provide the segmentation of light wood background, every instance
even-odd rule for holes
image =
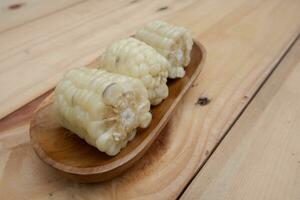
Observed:
[[[286,57],[278,67],[270,79],[263,87],[229,134],[222,143],[200,172],[184,194],[182,199],[198,199],[209,200],[213,199],[232,200],[246,199],[253,200],[266,199],[281,200],[300,199],[300,136],[299,132],[300,128],[300,91],[299,87],[300,81],[299,77],[300,71],[300,41],[299,38],[297,42]]]
[[[225,1],[215,0],[159,1],[161,0],[101,1],[91,0],[54,2],[49,0],[35,1],[14,2],[9,0],[1,4],[0,23],[0,117],[4,118],[0,122],[0,196],[5,199],[161,199],[174,199],[181,195],[186,187],[223,136],[235,121],[239,115],[298,35],[300,30],[300,0],[231,0]],[[43,97],[29,104],[28,103],[54,87],[64,71],[70,68],[86,64],[100,54],[107,45],[117,39],[130,35],[140,26],[146,22],[158,18],[164,19],[172,23],[184,26],[191,30],[194,37],[207,48],[207,59],[201,74],[178,107],[170,123],[143,159],[122,176],[104,183],[91,185],[77,184],[64,179],[52,169],[41,162],[34,153],[29,144],[28,129],[30,118],[35,107]],[[199,97],[206,97],[211,100],[207,106],[201,106],[196,104]],[[192,189],[188,189],[189,194],[194,197]],[[209,190],[214,191],[220,189],[219,187]],[[196,185],[194,190],[199,190]]]

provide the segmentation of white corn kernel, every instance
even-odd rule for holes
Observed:
[[[125,147],[128,141],[133,139],[137,127],[145,128],[150,124],[152,116],[150,112],[150,103],[148,99],[148,94],[146,89],[140,80],[133,78],[107,72],[103,70],[81,68],[73,69],[67,72],[57,86],[55,90],[55,94],[54,107],[59,121],[62,126],[72,131],[91,145],[111,156],[116,155],[121,149]]]
[[[185,72],[183,67],[187,66],[190,61],[190,53],[192,48],[193,42],[191,35],[185,28],[171,25],[159,20],[155,20],[147,24],[142,28],[138,30],[134,37],[140,40],[153,47],[171,63],[171,67],[169,69],[169,78],[176,78],[184,76]]]
[[[108,71],[125,75],[140,79],[143,82],[149,93],[153,94],[148,96],[152,105],[156,105],[168,96],[168,89],[166,85],[168,73],[168,68],[170,68],[170,63],[162,56],[158,53],[154,49],[143,42],[133,38],[127,38],[118,41],[114,43],[106,49],[106,51],[102,54],[99,65],[99,68],[104,69]],[[165,88],[164,93],[160,92],[160,93],[155,92],[161,87]]]

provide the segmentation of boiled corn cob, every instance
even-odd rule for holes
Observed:
[[[136,38],[146,43],[154,48],[162,55],[171,63],[171,68],[169,68],[169,78],[183,77],[185,73],[184,67],[188,65],[190,61],[190,53],[192,48],[193,42],[192,38],[189,32],[184,28],[171,25],[159,20],[155,20],[147,24],[136,33],[135,38]]]
[[[148,91],[149,98],[152,105],[158,105],[162,100],[168,96],[168,88],[166,84],[168,75],[168,69],[170,65],[168,61],[151,47],[144,43],[133,38],[126,38],[113,43],[112,45],[108,47],[102,55],[100,59],[99,67],[108,71],[125,75],[140,79],[144,84]]]
[[[146,88],[143,85],[140,80],[120,75],[107,72],[103,70],[81,68],[73,69],[67,72],[57,86],[55,90],[55,96],[54,105],[60,124],[64,127],[72,131],[91,145],[111,156],[116,155],[120,150],[126,146],[128,141],[132,140],[135,136],[136,128],[140,127],[144,128],[148,126],[151,120],[152,116],[150,112],[150,105]]]

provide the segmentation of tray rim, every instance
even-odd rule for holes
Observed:
[[[168,110],[155,127],[151,132],[155,131],[155,134],[151,135],[151,137],[147,137],[137,146],[136,150],[116,161],[108,164],[99,166],[91,167],[87,167],[83,168],[74,166],[70,166],[57,162],[47,155],[43,149],[38,142],[32,139],[32,122],[37,112],[44,107],[50,104],[53,97],[53,93],[52,93],[42,101],[35,111],[33,116],[30,122],[29,135],[30,133],[30,142],[35,152],[42,161],[54,168],[60,171],[72,175],[87,176],[102,175],[100,174],[110,173],[124,166],[127,166],[123,171],[127,169],[144,155],[155,140],[159,135],[168,122],[171,117],[171,115],[174,111],[182,97],[180,98],[176,97],[174,101]],[[197,68],[187,84],[186,84],[182,90],[182,96],[184,96],[192,84],[201,72],[206,59],[206,50],[204,46],[199,42],[193,38],[194,45],[197,45],[201,51],[202,57],[199,64],[198,63]],[[89,65],[98,60],[94,59]],[[91,181],[94,182],[100,182],[98,181]]]

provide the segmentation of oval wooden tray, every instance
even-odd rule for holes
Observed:
[[[169,96],[159,105],[151,108],[153,116],[150,126],[146,129],[139,129],[134,140],[129,143],[117,156],[111,157],[99,151],[95,148],[91,146],[71,132],[61,127],[54,117],[52,106],[52,96],[44,100],[38,108],[30,124],[30,136],[33,147],[38,156],[45,162],[56,169],[67,177],[80,182],[98,182],[110,179],[122,173],[142,157],[146,151],[164,128],[170,118],[173,111],[188,89],[199,74],[202,68],[205,55],[204,47],[199,43],[195,41],[193,47],[191,54],[191,61],[189,65],[186,69],[186,74],[182,79],[168,80],[169,92]],[[97,59],[88,66],[94,67],[97,62]]]

